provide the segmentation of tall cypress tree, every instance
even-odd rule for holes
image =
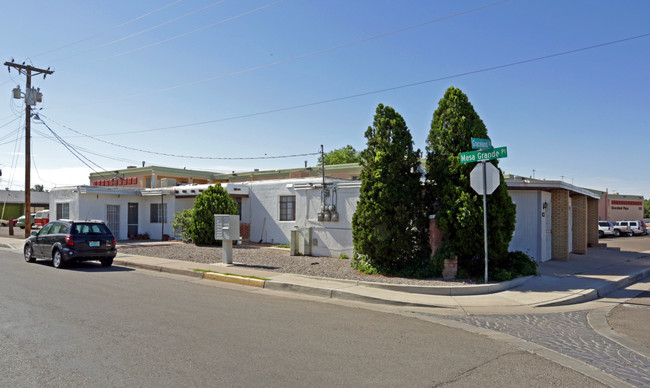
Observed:
[[[430,133],[427,139],[427,153],[426,166],[429,185],[429,203],[437,202],[436,221],[445,238],[444,242],[459,258],[459,267],[471,274],[478,275],[482,274],[484,254],[483,235],[483,212],[482,197],[471,188],[469,176],[476,163],[460,164],[459,153],[472,150],[471,137],[489,139],[485,125],[464,93],[459,88],[449,87],[446,92],[433,116]],[[488,252],[491,272],[503,266],[506,259],[509,244],[514,230],[516,209],[507,191],[506,184],[502,175],[500,185],[487,199],[488,237]],[[498,167],[498,161],[493,159],[490,163]]]
[[[373,125],[366,130],[367,148],[360,153],[362,169],[360,177],[361,181],[360,199],[352,221],[355,258],[353,265],[360,269],[369,264],[371,268],[381,273],[414,273],[427,262],[430,253],[427,237],[427,216],[424,207],[419,158],[421,154],[419,149],[414,151],[412,137],[404,120],[393,108],[379,104],[377,108]]]

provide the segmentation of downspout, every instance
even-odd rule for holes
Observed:
[[[166,220],[166,215],[164,209],[164,194],[161,187],[161,241],[163,240],[164,230],[164,224]]]

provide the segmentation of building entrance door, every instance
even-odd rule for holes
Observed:
[[[128,236],[136,236],[138,233],[138,203],[128,203],[127,226],[128,224]]]
[[[121,239],[119,230],[120,220],[119,214],[120,210],[120,205],[107,205],[107,225],[114,235],[116,239]]]

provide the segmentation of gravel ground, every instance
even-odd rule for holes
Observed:
[[[252,244],[233,247],[233,264],[262,270],[328,278],[358,280],[384,283],[435,286],[451,286],[472,284],[467,282],[457,281],[444,281],[440,279],[411,279],[364,274],[351,268],[349,259],[341,259],[329,257],[289,256],[289,249],[275,248],[265,245]],[[141,246],[121,247],[119,252],[126,254],[174,259],[202,263],[216,263],[221,261],[221,247],[212,247],[196,246],[192,244],[177,243],[163,246]]]

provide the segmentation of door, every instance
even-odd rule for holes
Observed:
[[[38,233],[37,237],[33,241],[32,247],[34,256],[39,257],[45,257],[43,256],[49,257],[49,249],[47,249],[48,252],[47,255],[43,252],[47,251],[43,248],[47,245],[48,236],[51,230],[52,224],[50,224],[41,229]]]
[[[120,223],[120,219],[119,215],[120,211],[120,205],[107,205],[107,225],[112,232],[116,239],[120,239],[119,228]]]
[[[127,232],[129,237],[138,235],[138,203],[128,203],[127,226],[128,231]]]

